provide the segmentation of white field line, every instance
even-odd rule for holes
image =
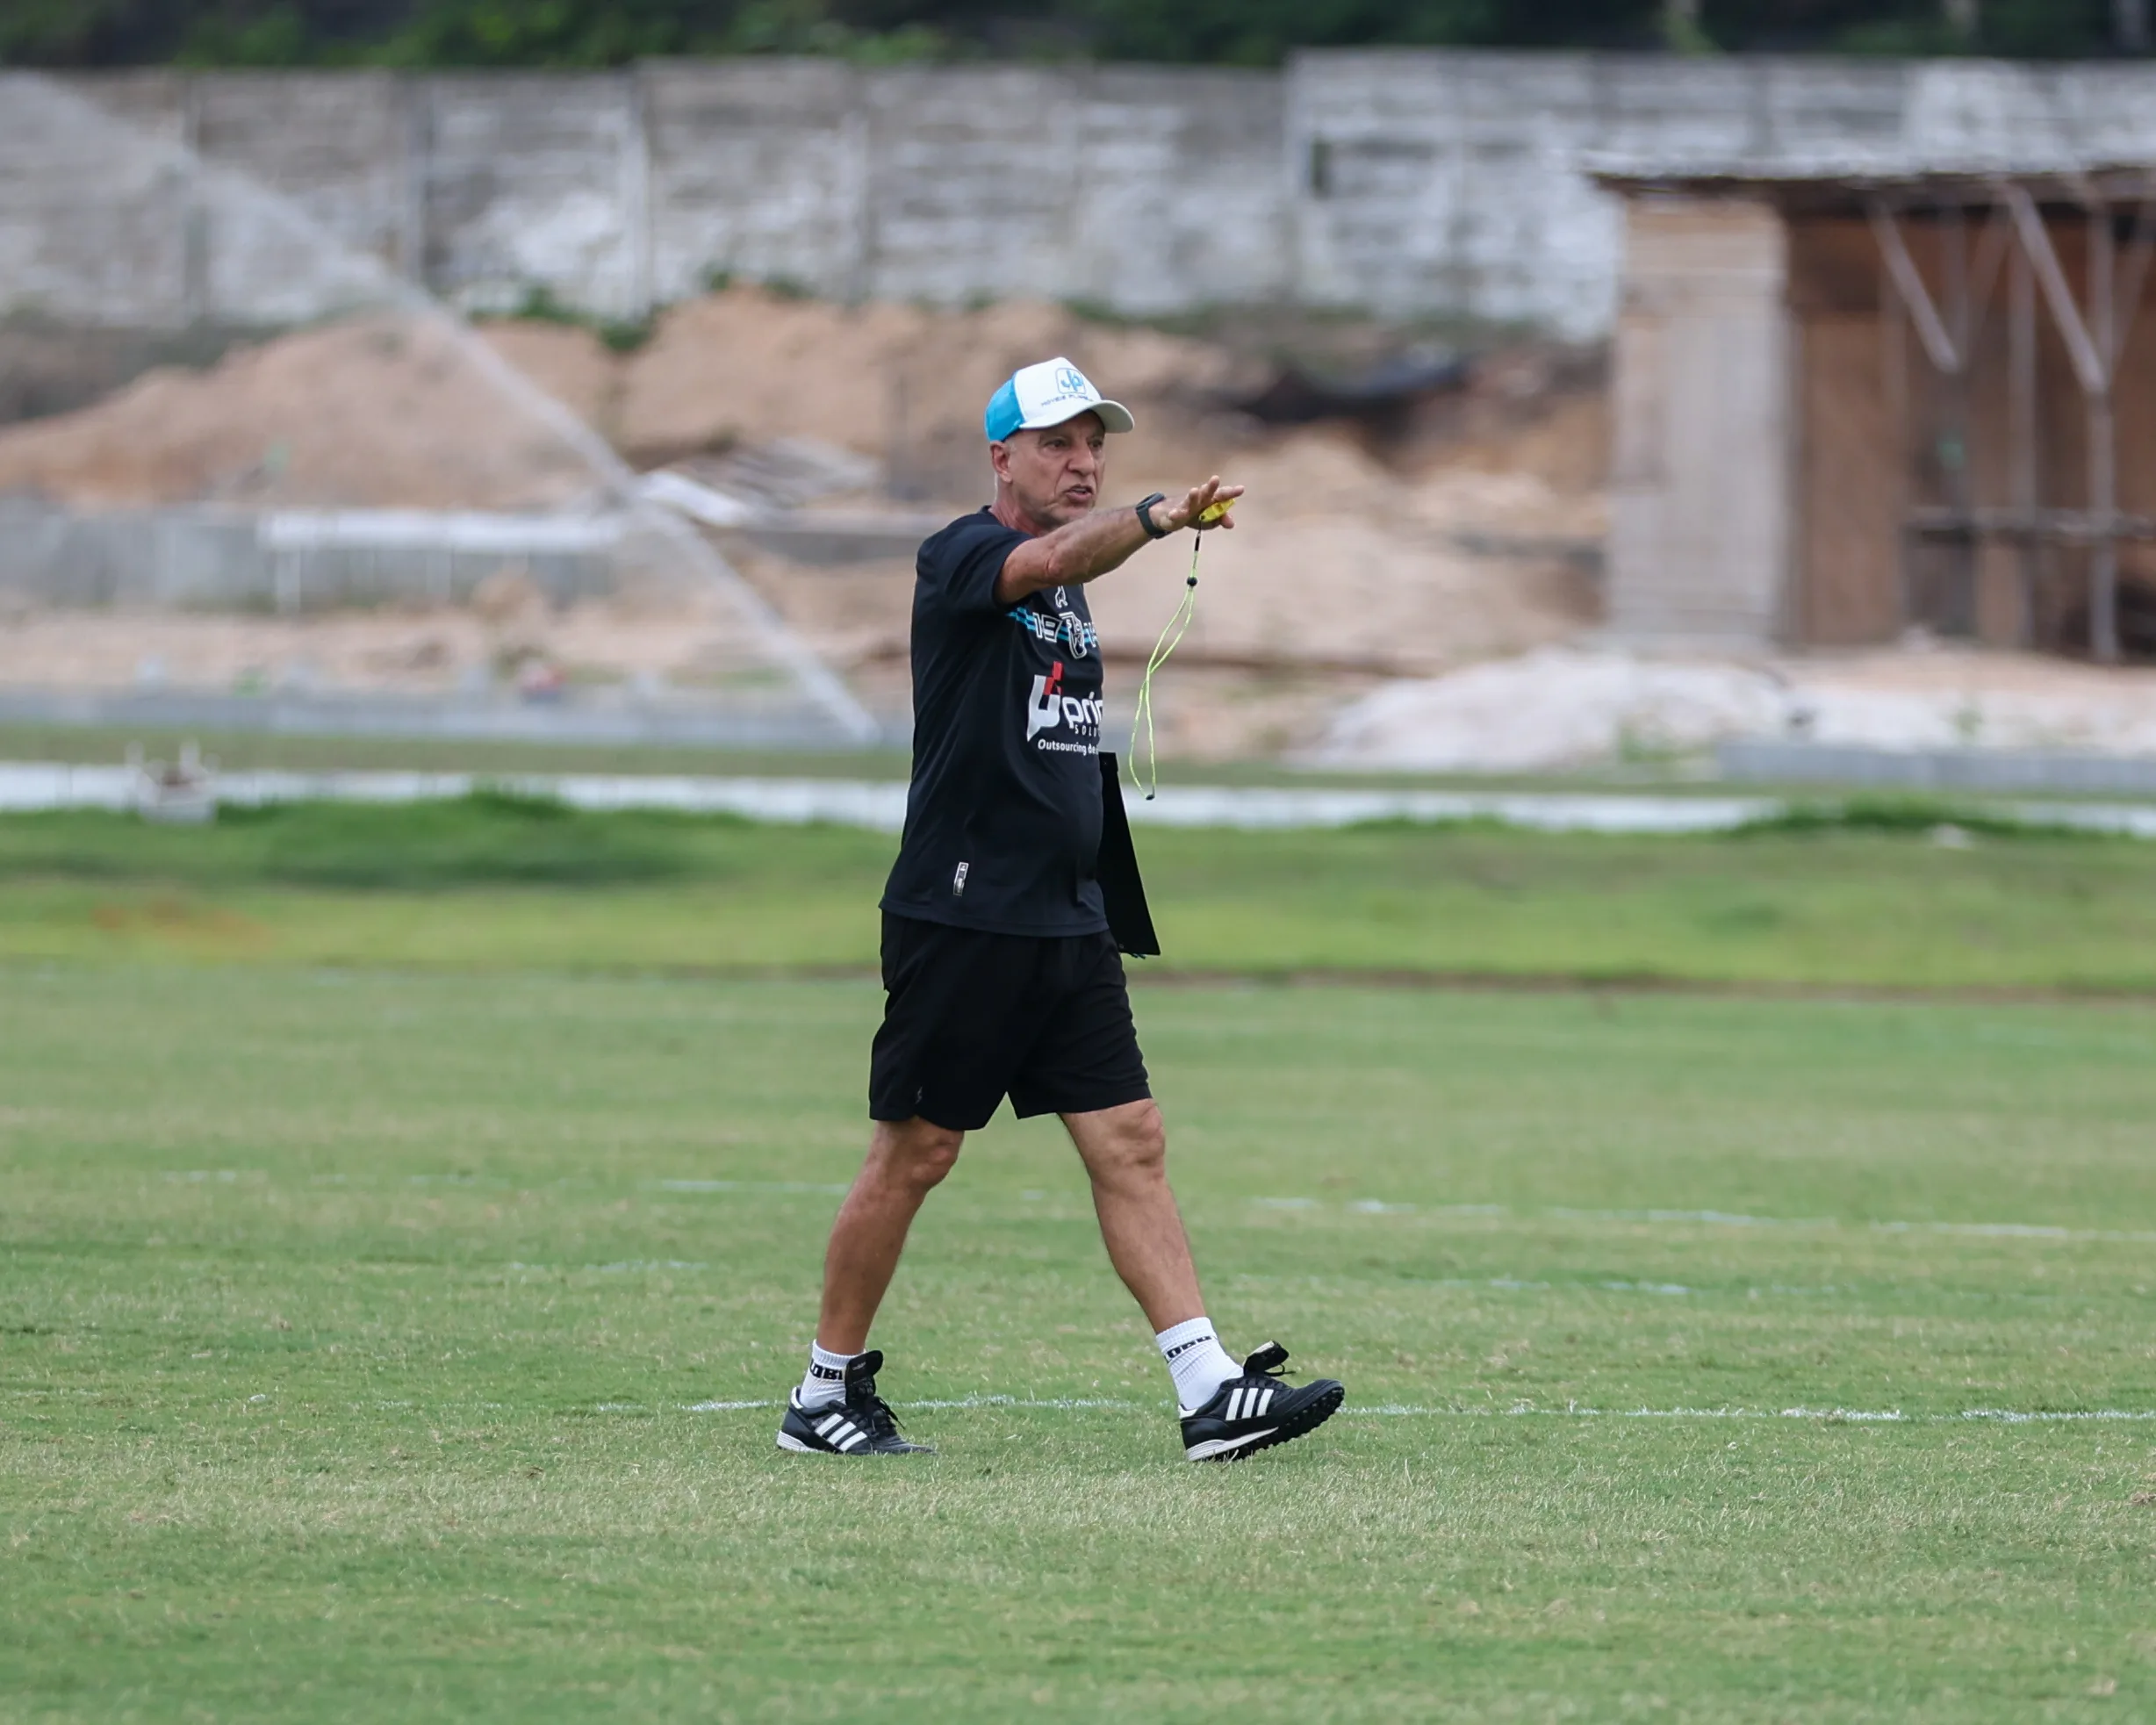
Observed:
[[[505,1271],[526,1273],[604,1273],[610,1274],[706,1269],[711,1266],[703,1261],[647,1260],[575,1264],[556,1264],[513,1261],[500,1267]]]
[[[671,1178],[638,1182],[646,1189],[683,1194],[760,1194],[843,1196],[851,1189],[844,1183],[698,1178]],[[455,1174],[417,1174],[401,1176],[404,1185],[501,1189],[542,1184],[555,1187],[588,1187],[595,1182],[586,1179],[557,1179],[551,1182],[520,1182],[508,1176]],[[268,1180],[270,1176],[265,1169],[167,1171],[162,1177],[169,1182],[204,1182]],[[307,1183],[316,1185],[371,1185],[395,1184],[398,1175],[341,1172],[308,1175]]]
[[[1915,1425],[1971,1422],[2011,1425],[2096,1422],[2156,1422],[2156,1410],[2013,1410],[1982,1408],[1931,1414],[1910,1413],[1896,1409],[1876,1410],[1797,1406],[1779,1409],[1739,1407],[1598,1408],[1571,1403],[1564,1406],[1455,1407],[1395,1404],[1349,1405],[1340,1409],[1339,1417],[1432,1419],[1532,1418],[1723,1421],[1776,1420]],[[989,1408],[1057,1411],[1157,1412],[1167,1405],[1105,1398],[1027,1398],[1003,1395],[978,1395],[961,1398],[895,1402],[893,1405],[910,1410],[942,1411]],[[783,1408],[785,1402],[775,1399],[714,1400],[682,1405],[679,1411],[689,1412],[758,1411]],[[643,1411],[637,1404],[600,1404],[595,1412]]]
[[[1517,1218],[1616,1223],[1687,1224],[1772,1230],[1838,1231],[1845,1226],[1888,1234],[1930,1233],[1954,1236],[2068,1241],[2156,1244],[2156,1230],[2076,1229],[2062,1225],[2023,1223],[1886,1220],[1845,1224],[1834,1218],[1777,1218],[1709,1210],[1657,1209],[1603,1210],[1562,1206],[1516,1207],[1499,1204],[1429,1204],[1369,1199],[1334,1202],[1304,1197],[1261,1197],[1247,1200],[1253,1207],[1286,1211],[1339,1211],[1350,1214],[1421,1216],[1434,1218]],[[1683,1291],[1673,1287],[1648,1291]]]
[[[1706,1209],[1592,1209],[1567,1206],[1517,1207],[1494,1204],[1442,1204],[1364,1198],[1335,1202],[1310,1197],[1265,1197],[1247,1199],[1252,1208],[1288,1212],[1337,1211],[1353,1215],[1413,1216],[1436,1219],[1538,1219],[1618,1224],[1694,1225],[1764,1230],[1836,1232],[1846,1228],[1890,1234],[1923,1233],[1972,1238],[2156,1245],[2156,1230],[2083,1229],[2048,1224],[1886,1219],[1846,1223],[1833,1218],[1779,1218]],[[681,1195],[772,1195],[843,1197],[850,1189],[846,1183],[670,1177],[644,1182],[646,1189]],[[266,1170],[167,1170],[166,1182],[196,1183],[266,1180]],[[1599,1285],[1612,1290],[1681,1295],[1695,1291],[1681,1284],[1607,1281]],[[406,1175],[406,1184],[502,1185],[507,1181],[454,1175]],[[1512,1288],[1542,1287],[1546,1283],[1496,1279],[1486,1285]],[[347,1183],[349,1175],[316,1175],[313,1183]],[[1444,1285],[1484,1285],[1456,1278]],[[1029,1192],[1020,1197],[1035,1200],[1041,1195]]]
[[[1781,1409],[1736,1407],[1600,1408],[1571,1404],[1562,1406],[1464,1407],[1395,1404],[1350,1405],[1340,1408],[1339,1417],[1448,1420],[1475,1419],[1537,1419],[1729,1421],[1819,1421],[1862,1424],[1926,1425],[1970,1423],[2009,1426],[2097,1423],[2156,1423],[2156,1410],[2109,1409],[2077,1410],[1975,1408],[1934,1413],[1913,1413],[1896,1409],[1878,1410],[1794,1406]],[[895,1407],[921,1411],[959,1411],[988,1408],[1050,1411],[1160,1412],[1173,1405],[1166,1398],[1157,1403],[1109,1398],[1029,1398],[1003,1395],[975,1395],[954,1398],[929,1398],[894,1403]],[[711,1399],[679,1405],[678,1411],[693,1413],[770,1411],[785,1406],[781,1398]],[[12,1399],[34,1400],[109,1394],[100,1388],[10,1387],[0,1393]],[[635,1401],[594,1404],[593,1412],[643,1412],[658,1411]],[[411,1400],[377,1400],[371,1406],[383,1412],[418,1407]]]
[[[1642,1293],[1664,1297],[1685,1297],[1700,1290],[1683,1284],[1609,1279],[1587,1282],[1557,1283],[1546,1279],[1497,1276],[1485,1278],[1447,1277],[1418,1280],[1417,1286],[1456,1289],[1489,1288],[1503,1291],[1542,1291],[1561,1287],[1572,1290],[1583,1290]],[[1777,1285],[1771,1291],[1787,1293],[1833,1292],[1833,1288],[1797,1288]]]

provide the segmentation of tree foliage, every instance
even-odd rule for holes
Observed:
[[[1303,47],[1464,46],[1871,53],[2092,56],[2118,52],[2119,19],[2148,0],[1700,0],[1673,31],[1671,20],[1687,10],[1660,0],[1041,0],[1022,11],[1015,0],[4,0],[0,5],[0,61],[59,66],[146,64],[600,67],[655,55],[758,53],[836,54],[866,61],[1084,57],[1268,66]],[[1955,24],[1973,13],[1973,31]]]

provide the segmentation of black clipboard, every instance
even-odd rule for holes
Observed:
[[[1098,756],[1102,773],[1103,821],[1096,876],[1102,891],[1104,911],[1118,950],[1133,957],[1158,956],[1161,949],[1148,909],[1121,790],[1117,755],[1103,750]]]

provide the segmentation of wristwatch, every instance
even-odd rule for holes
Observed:
[[[1141,500],[1135,506],[1137,516],[1142,529],[1151,539],[1159,540],[1168,536],[1172,529],[1158,526],[1152,518],[1151,510],[1153,506],[1166,500],[1165,493],[1155,492]]]

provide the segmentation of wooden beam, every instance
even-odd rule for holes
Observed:
[[[2104,390],[2088,398],[2089,509],[2107,528],[2116,512],[2116,431],[2115,406],[2110,391],[2116,337],[2115,295],[2116,287],[2116,247],[2109,205],[2100,199],[2093,200],[2088,213],[2088,241],[2091,334],[2099,354],[2104,356]],[[2089,589],[2091,652],[2099,662],[2113,663],[2120,657],[2116,625],[2118,565],[2117,543],[2108,530],[2092,547]]]
[[[2040,214],[2025,187],[2005,183],[2000,190],[2073,363],[2077,377],[2085,393],[2094,398],[2108,392],[2110,374],[2081,315]]]
[[[1959,337],[1965,351],[1973,349],[1977,329],[1980,329],[2001,268],[2014,241],[2013,224],[2004,212],[1994,211],[1979,241],[1972,271],[1972,327]]]
[[[1869,202],[1869,215],[1888,274],[1908,311],[1929,356],[1937,369],[1951,376],[1962,369],[1961,356],[1907,248],[1897,223],[1883,200],[1874,198]]]
[[[2140,309],[2152,257],[2156,257],[2156,193],[2141,201],[2133,234],[2128,248],[2117,299],[2118,317],[2109,363],[2114,377]]]
[[[2156,517],[2116,514],[2102,521],[2087,510],[1977,507],[1966,510],[1930,506],[1908,511],[1906,523],[1912,531],[1930,536],[1977,535],[2016,540],[2035,540],[2079,545],[2090,544],[2105,536],[2132,541],[2156,540]]]
[[[1878,302],[1882,393],[1898,457],[1888,472],[1898,499],[1897,514],[1907,507],[1912,467],[1911,404],[1908,377],[1908,315],[1905,302],[1899,294],[1881,294]],[[1915,536],[1905,530],[1897,534],[1894,574],[1897,633],[1913,622]]]
[[[2034,280],[2026,251],[2016,247],[2012,258],[2009,290],[2009,487],[2013,509],[2033,516],[2037,507],[2039,486],[2037,426],[2038,370]],[[2041,571],[2039,550],[2034,538],[2024,538],[2016,548],[2018,582],[2017,644],[2026,650],[2036,644],[2037,598]]]

